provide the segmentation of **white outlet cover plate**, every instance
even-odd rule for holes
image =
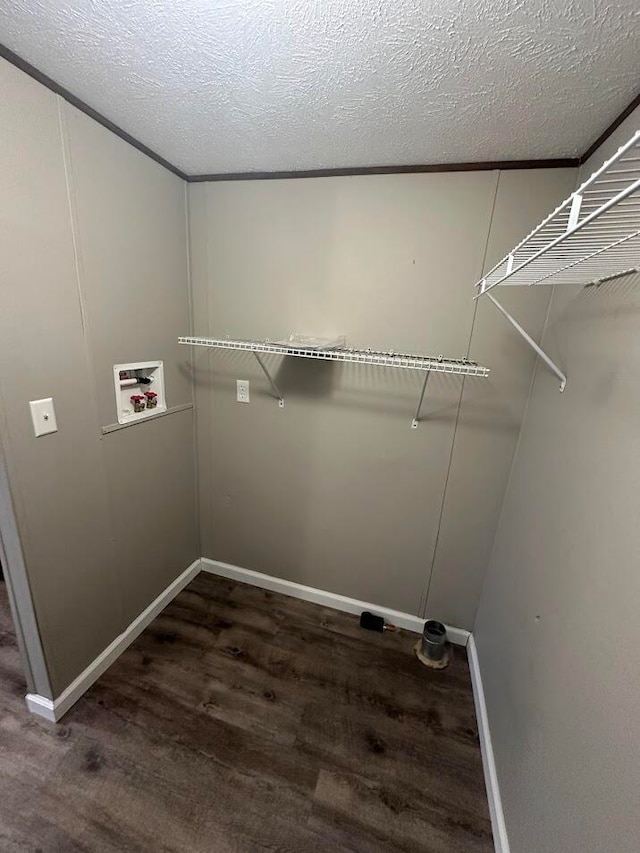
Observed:
[[[57,424],[54,406],[52,397],[29,402],[31,415],[35,436],[38,437],[48,434],[57,432]]]
[[[237,380],[237,402],[248,403],[250,402],[250,391],[249,380]]]

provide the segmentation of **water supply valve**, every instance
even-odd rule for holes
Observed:
[[[149,409],[155,408],[157,405],[157,398],[158,396],[156,392],[150,391],[145,391],[144,396],[146,399],[146,407]]]
[[[145,407],[145,396],[140,394],[135,394],[130,397],[135,413],[139,413],[144,411]]]
[[[146,418],[151,418],[167,411],[164,383],[164,366],[162,361],[143,361],[139,362],[115,364],[113,368],[115,399],[118,424],[125,424],[129,422],[138,422]]]

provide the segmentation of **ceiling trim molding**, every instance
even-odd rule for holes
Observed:
[[[189,175],[141,142],[0,42],[0,56],[62,98],[132,146],[180,178],[190,183],[230,181],[265,180],[394,174],[415,174],[448,172],[556,168],[575,168],[585,163],[619,126],[640,104],[640,92],[582,155],[576,157],[522,160],[492,161],[434,164],[397,165],[285,171],[264,171],[204,174]]]
[[[191,183],[230,181],[291,179],[353,176],[368,175],[436,173],[459,171],[477,171],[577,167],[580,163],[580,158],[557,158],[549,159],[500,161],[490,161],[432,164],[395,165],[381,166],[334,168],[292,171],[266,171],[189,175],[186,180]]]
[[[119,137],[162,166],[182,179],[187,181],[187,175],[178,168],[87,104],[4,45],[0,42],[0,56],[62,98]]]
[[[616,118],[580,157],[580,165],[584,164],[597,150],[613,133],[620,125],[636,108],[640,106],[640,91],[631,102]]]

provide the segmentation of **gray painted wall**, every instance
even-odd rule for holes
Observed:
[[[184,183],[7,63],[0,60],[0,125],[2,129],[0,240],[2,307],[0,314],[0,429],[13,505],[25,559],[27,587],[31,593],[51,686],[42,678],[34,688],[51,698],[58,695],[198,554],[195,503],[192,411],[187,411],[102,436],[101,427],[116,421],[111,364],[136,359],[163,359],[166,363],[168,405],[191,401],[188,354],[178,351],[175,338],[189,323]],[[60,429],[56,434],[34,439],[27,401],[53,395]]]
[[[557,291],[543,343],[568,373],[565,394],[559,395],[555,378],[541,366],[537,370],[477,618],[474,626],[505,815],[512,853],[599,853],[604,850],[636,853],[640,837],[638,744],[640,740],[639,691],[640,534],[637,509],[640,478],[640,401],[637,368],[640,358],[640,276],[635,275],[597,289]],[[583,168],[583,180],[640,126],[639,109]]]
[[[346,334],[350,345],[477,358],[493,368],[489,381],[432,375],[419,430],[409,429],[421,382],[419,374],[360,366],[273,359],[270,363],[287,404],[280,410],[250,353],[195,352],[201,524],[203,555],[414,614],[430,614],[461,627],[471,627],[530,382],[534,358],[492,307],[473,303],[473,282],[571,189],[576,178],[573,170],[534,172],[483,172],[204,184],[189,186],[194,323],[195,333],[246,338],[281,338],[292,332],[323,335]],[[536,335],[541,333],[550,294],[511,293],[506,300]],[[240,377],[251,380],[251,405],[237,404],[235,383]]]
[[[52,687],[35,685],[45,696],[58,694],[199,553],[385,605],[470,628],[530,381],[533,357],[490,306],[473,303],[471,283],[568,191],[575,178],[571,171],[407,175],[202,185],[190,187],[191,311],[196,332],[281,337],[292,331],[347,334],[352,344],[476,357],[494,369],[487,382],[433,375],[419,431],[408,429],[421,382],[417,374],[289,360],[273,365],[288,402],[280,411],[249,355],[190,352],[174,342],[190,325],[184,184],[8,64],[1,64],[3,146],[2,251],[3,262],[2,363],[2,440],[32,597]],[[187,411],[102,436],[101,427],[115,420],[111,367],[116,361],[164,359],[169,406],[191,401],[193,373],[197,389],[199,515],[196,510],[192,412]],[[56,401],[60,431],[37,441],[31,435],[27,401],[50,394]],[[536,335],[542,330],[549,295],[512,292],[504,298]],[[235,378],[252,380],[252,405],[235,404]]]
[[[82,301],[100,426],[116,422],[113,386],[113,364],[162,359],[164,365],[167,405],[171,407],[193,402],[192,381],[189,366],[190,353],[176,341],[190,326],[185,183],[74,108],[65,104],[66,136],[70,158],[73,215],[77,233]],[[117,568],[125,621],[127,625],[200,554],[197,532],[193,411],[185,411],[109,433],[102,438],[103,459],[112,515]]]

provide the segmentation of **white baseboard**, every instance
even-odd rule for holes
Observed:
[[[485,781],[496,853],[510,853],[510,849],[502,806],[485,699],[477,649],[473,635],[470,635],[467,648],[480,740]]]
[[[387,621],[399,627],[419,634],[423,631],[424,619],[420,617],[318,589],[206,558],[201,558],[193,563],[156,598],[55,700],[36,694],[26,694],[26,704],[30,711],[52,722],[57,722],[155,618],[202,570],[217,575],[356,615],[366,610],[381,616]],[[468,631],[447,625],[447,638],[454,644],[466,646],[470,636]]]
[[[211,559],[203,557],[201,561],[202,570],[213,574],[314,603],[344,612],[358,615],[363,611],[369,611],[384,618],[388,622],[404,629],[420,634],[423,630],[425,619],[420,617],[315,588]],[[447,626],[447,638],[456,645],[466,646],[469,638],[469,631],[451,626]]]
[[[186,586],[199,574],[201,567],[201,560],[196,560],[177,578],[111,643],[63,692],[58,698],[52,700],[37,694],[27,694],[26,703],[29,710],[53,722],[57,722],[122,653],[172,600]]]
[[[38,694],[26,694],[25,699],[28,709],[32,713],[36,714],[52,722],[56,722],[60,717],[56,717],[55,708],[55,702]]]

